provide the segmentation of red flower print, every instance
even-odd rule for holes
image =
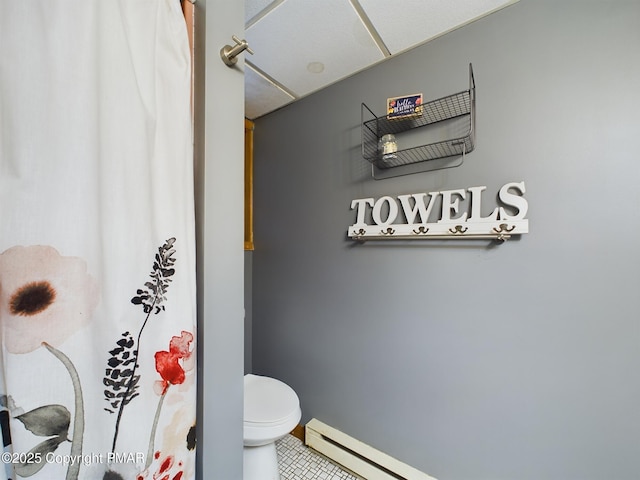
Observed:
[[[172,337],[169,346],[169,351],[159,351],[155,353],[155,357],[156,369],[162,378],[160,395],[164,395],[170,385],[177,385],[182,384],[185,380],[185,371],[184,364],[192,355],[192,351],[189,350],[194,337],[190,332],[182,331],[180,337],[176,336]]]
[[[176,461],[173,455],[162,456],[159,451],[154,454],[154,462],[151,466],[136,477],[136,480],[146,480],[151,473],[151,480],[181,480],[184,475],[183,465],[181,461]]]
[[[163,474],[167,472],[168,470],[172,468],[173,464],[173,460],[174,460],[172,456],[168,456],[162,463],[158,471],[158,474]]]

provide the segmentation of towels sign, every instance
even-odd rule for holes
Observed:
[[[482,216],[482,193],[486,190],[487,186],[478,186],[465,189],[448,190],[400,195],[396,197],[384,196],[377,199],[371,198],[354,199],[351,204],[351,209],[356,211],[356,222],[348,228],[348,237],[361,241],[370,238],[401,238],[405,239],[430,237],[451,238],[495,238],[504,240],[515,234],[528,233],[528,221],[525,217],[528,210],[528,202],[523,196],[526,190],[524,182],[510,182],[501,187],[497,195],[498,199],[502,206],[496,206],[488,216]]]

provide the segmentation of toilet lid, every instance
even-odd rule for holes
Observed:
[[[299,408],[299,400],[293,389],[281,381],[268,377],[249,374],[244,376],[244,421],[254,423],[277,423],[286,421],[290,419],[292,415],[296,415]]]

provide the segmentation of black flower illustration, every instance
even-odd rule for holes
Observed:
[[[111,413],[115,413],[122,404],[126,405],[139,394],[137,392],[140,375],[133,375],[136,358],[137,350],[134,349],[135,343],[133,338],[129,332],[125,332],[117,343],[116,347],[109,351],[110,357],[107,363],[103,384],[107,387],[104,391],[105,399],[109,405],[104,409]]]
[[[172,237],[166,240],[156,253],[150,275],[151,280],[146,282],[142,288],[137,290],[135,295],[130,301],[135,305],[142,305],[146,316],[139,330],[135,344],[129,334],[125,333],[115,348],[111,350],[105,377],[103,382],[107,388],[104,392],[105,398],[109,403],[109,408],[104,409],[112,413],[117,409],[117,415],[111,452],[115,451],[119,430],[124,408],[137,396],[136,392],[140,376],[136,374],[141,337],[144,330],[152,313],[157,314],[165,310],[166,294],[175,272],[174,246],[176,239]]]
[[[131,299],[131,303],[142,305],[145,313],[153,312],[157,314],[165,309],[163,303],[166,299],[166,292],[172,280],[170,277],[174,275],[175,271],[173,267],[175,263],[173,245],[177,239],[171,237],[158,249],[153,266],[152,272],[150,273],[151,281],[145,283],[144,288],[137,290],[137,295]]]

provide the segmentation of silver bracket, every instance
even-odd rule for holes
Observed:
[[[240,40],[234,35],[232,35],[232,39],[234,40],[235,44],[234,46],[229,45],[225,45],[220,51],[220,55],[225,64],[229,66],[234,66],[237,62],[237,55],[246,50],[249,54],[253,55],[254,52],[250,49],[246,40],[244,39]]]

